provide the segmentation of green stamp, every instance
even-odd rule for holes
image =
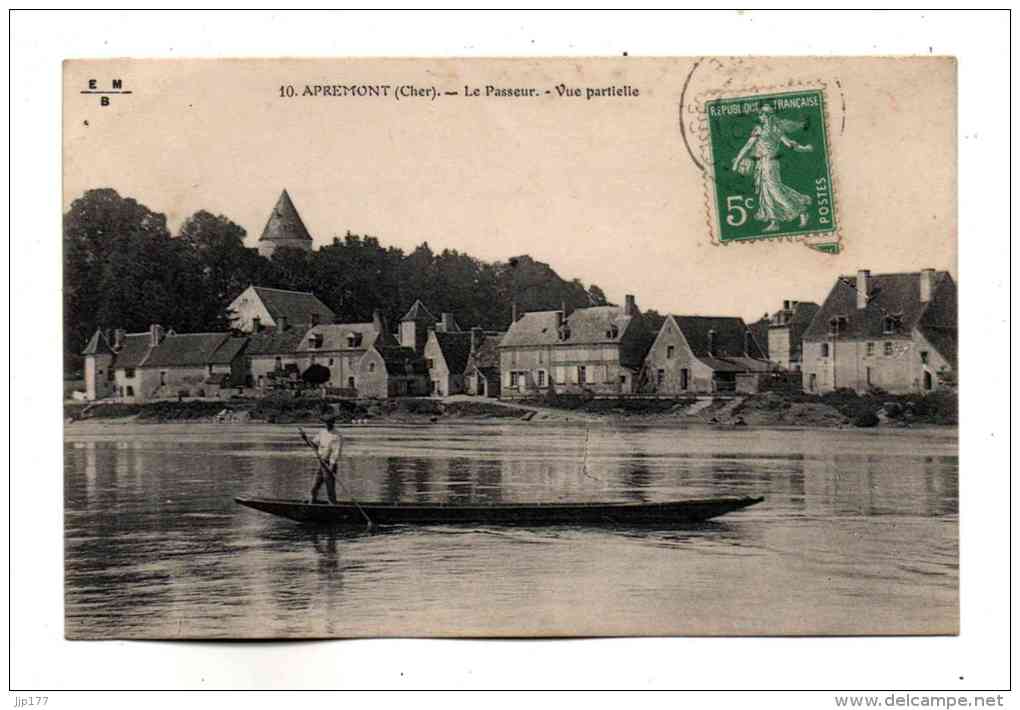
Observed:
[[[722,243],[785,237],[821,236],[836,233],[837,227],[826,127],[824,93],[820,90],[804,90],[784,93],[716,99],[705,102],[705,118],[707,122],[718,241]]]

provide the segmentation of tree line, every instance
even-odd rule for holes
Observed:
[[[156,322],[180,332],[221,331],[229,329],[227,304],[250,284],[313,292],[345,322],[367,322],[377,308],[393,326],[419,297],[433,313],[453,312],[461,325],[504,331],[511,321],[511,305],[516,302],[519,312],[607,304],[606,296],[598,286],[561,278],[551,267],[526,255],[489,263],[449,248],[436,253],[426,241],[410,252],[382,245],[376,237],[348,233],[312,252],[281,247],[269,259],[244,245],[245,230],[225,216],[202,210],[187,218],[176,234],[171,234],[165,216],[110,188],[90,190],[72,202],[63,219],[64,285],[64,348],[67,365],[76,369],[77,357],[96,328],[122,328],[135,333]]]

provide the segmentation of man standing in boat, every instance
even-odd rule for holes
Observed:
[[[336,477],[343,444],[342,437],[335,429],[336,417],[332,415],[328,415],[322,419],[325,427],[313,440],[320,463],[311,493],[311,503],[318,503],[318,493],[323,483],[325,483],[328,501],[332,504],[336,504]]]

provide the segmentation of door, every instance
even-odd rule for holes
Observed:
[[[923,375],[924,391],[931,391],[933,388],[933,378],[931,372],[926,370]]]

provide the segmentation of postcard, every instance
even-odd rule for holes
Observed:
[[[957,270],[957,66],[952,57],[617,57],[532,59],[363,59],[67,60],[63,74],[64,630],[69,639],[854,635],[950,635],[959,633]]]

